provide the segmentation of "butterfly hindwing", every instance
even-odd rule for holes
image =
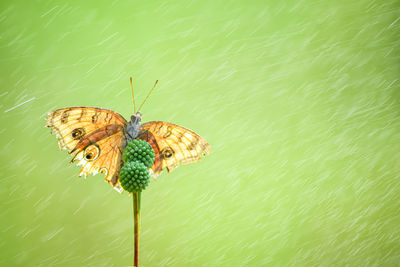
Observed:
[[[85,149],[79,151],[72,160],[72,162],[77,161],[77,166],[82,166],[79,176],[91,174],[104,173],[105,175],[105,180],[110,183],[114,187],[119,187],[119,172],[122,166],[122,151],[126,144],[125,138],[122,131],[118,131],[117,133],[102,139],[93,144],[88,145]]]
[[[148,141],[152,146],[155,151],[156,156],[155,163],[152,167],[153,173],[158,176],[165,167],[169,173],[180,164],[178,163],[186,164],[200,160],[203,155],[210,153],[211,149],[206,140],[189,129],[171,123],[160,121],[151,121],[141,125],[142,132],[148,130],[149,134]],[[146,133],[143,133],[141,137],[146,138]]]
[[[100,172],[106,173],[106,180],[115,187],[118,181],[118,174],[121,167],[121,163],[122,151],[126,141],[123,130],[127,123],[125,119],[117,113],[107,109],[88,107],[72,107],[70,108],[58,109],[48,114],[46,127],[52,127],[52,133],[57,135],[60,149],[65,149],[70,153],[75,153],[72,161],[78,160],[78,165],[82,165],[80,175],[96,174]]]

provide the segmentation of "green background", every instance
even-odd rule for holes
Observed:
[[[213,152],[201,162],[182,167],[151,182],[142,195],[141,266],[399,266],[400,258],[400,98],[400,6],[397,1],[106,1],[45,1],[2,1],[0,15],[0,112],[1,116],[0,141],[1,172],[0,183],[0,266],[127,266],[132,264],[133,228],[131,197],[127,194],[120,195],[105,183],[102,174],[84,179],[76,178],[80,168],[69,163],[70,158],[65,151],[59,151],[56,139],[44,125],[47,112],[59,108],[73,106],[96,106],[114,110],[127,118],[133,113],[129,77],[133,75],[136,97],[140,103],[157,78],[161,81],[143,109],[143,121],[165,120],[193,129],[210,143]]]

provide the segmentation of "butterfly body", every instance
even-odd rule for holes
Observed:
[[[123,151],[128,142],[133,139],[143,139],[151,145],[155,153],[155,161],[150,173],[156,178],[165,168],[169,173],[180,164],[186,164],[200,160],[203,155],[210,153],[211,148],[203,138],[192,131],[181,126],[161,121],[152,121],[141,124],[141,113],[139,112],[131,116],[131,121],[127,122],[121,115],[113,111],[101,108],[89,107],[72,107],[55,110],[48,114],[46,126],[52,128],[52,133],[57,136],[60,149],[64,149],[74,155],[72,162],[77,161],[78,166],[82,166],[79,176],[91,174],[104,173],[106,181],[118,191],[122,191],[119,181],[119,171],[123,165],[122,156]]]

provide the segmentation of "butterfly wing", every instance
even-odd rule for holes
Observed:
[[[95,175],[98,173],[105,173],[105,179],[109,184],[120,192],[123,190],[119,184],[119,172],[123,164],[122,159],[122,155],[123,149],[126,145],[126,140],[123,135],[123,131],[118,131],[118,132],[110,136],[104,138],[90,145],[76,153],[72,161],[73,162],[77,161],[77,165],[82,167],[79,176],[91,174]]]
[[[155,176],[159,175],[165,167],[169,173],[180,164],[179,163],[183,164],[183,165],[200,160],[203,155],[210,153],[211,148],[205,139],[189,129],[171,123],[160,121],[151,121],[141,125],[141,131],[148,131],[148,134],[143,133],[140,138],[142,139],[146,139],[153,148],[155,152],[155,162],[152,169]]]
[[[100,172],[105,173],[107,181],[114,187],[118,187],[118,177],[119,171],[122,165],[122,154],[123,148],[126,144],[126,140],[123,129],[127,124],[126,120],[119,114],[110,110],[100,108],[86,107],[72,107],[53,111],[48,114],[46,127],[52,128],[52,133],[57,136],[60,149],[64,149],[70,153],[75,153],[72,161],[78,161],[77,164],[82,166],[79,176],[91,174],[95,175]]]

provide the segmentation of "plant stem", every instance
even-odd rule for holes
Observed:
[[[140,231],[140,212],[141,192],[135,192],[137,193],[133,193],[133,202],[134,222],[134,262],[133,266],[138,267],[139,267],[139,251]]]

